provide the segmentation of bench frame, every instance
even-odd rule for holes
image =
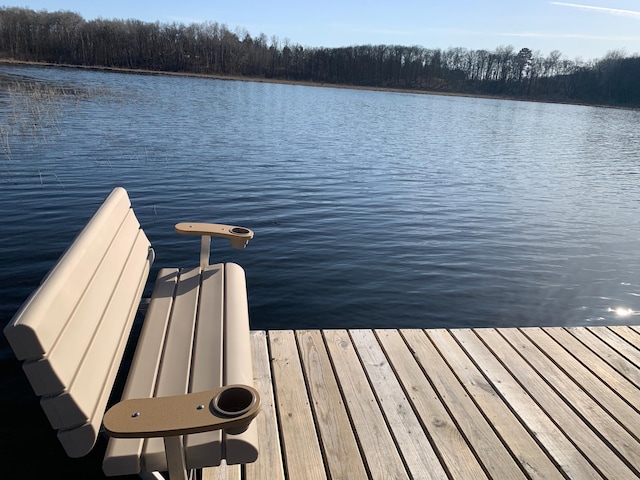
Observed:
[[[186,479],[191,469],[218,465],[223,457],[230,463],[249,463],[257,458],[256,425],[251,423],[260,410],[260,395],[253,387],[245,278],[243,269],[235,264],[209,265],[210,237],[227,238],[234,248],[244,248],[254,233],[246,228],[219,224],[181,223],[175,226],[176,233],[201,236],[200,265],[193,269],[161,269],[147,312],[121,402],[105,411],[155,254],[138,223],[125,190],[118,186],[110,195],[45,278],[3,330],[17,358],[24,361],[23,368],[51,423],[68,455],[74,457],[83,456],[92,449],[100,432],[111,436],[103,466],[107,475],[138,473],[142,476],[155,475],[154,471],[168,471],[171,479]],[[212,378],[189,379],[198,372],[206,371],[192,346],[179,347],[188,353],[187,364],[173,365],[166,351],[177,341],[168,337],[173,320],[177,328],[191,328],[194,343],[198,324],[207,325],[206,332],[217,331],[218,344],[200,350],[215,350],[219,373]],[[161,283],[167,279],[187,292],[196,314],[188,320],[167,296],[167,287]],[[149,448],[144,439],[163,438],[162,460],[149,463],[161,468],[150,469],[140,455]],[[220,453],[192,460],[197,466],[189,466],[187,443],[191,437],[200,439],[194,449],[210,452],[214,449]],[[151,330],[154,316],[166,317],[164,331]],[[116,454],[126,446],[125,463]],[[197,295],[183,286],[196,285]],[[180,288],[176,287],[172,298],[178,299]],[[218,430],[217,437],[202,437]],[[202,319],[200,303],[206,301],[209,308],[202,307]],[[156,382],[164,381],[164,388],[156,387]],[[207,345],[205,337],[199,339],[200,345]],[[179,369],[177,385],[173,371]],[[211,310],[222,313],[211,316]],[[189,320],[197,325],[188,327]]]

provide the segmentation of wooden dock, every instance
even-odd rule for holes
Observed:
[[[423,330],[332,330],[252,332],[255,383],[263,398],[263,411],[259,416],[260,456],[256,464],[208,469],[204,479],[404,479],[587,479],[604,478],[618,480],[640,478],[640,327],[555,328]]]

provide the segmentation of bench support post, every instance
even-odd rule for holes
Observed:
[[[182,436],[172,436],[170,437],[164,437],[165,450],[166,454],[168,471],[170,480],[188,480],[185,457],[184,455],[183,442]]]
[[[200,270],[202,271],[209,265],[211,237],[207,235],[202,235],[201,240],[200,263]]]

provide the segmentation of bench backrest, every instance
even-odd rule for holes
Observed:
[[[117,187],[110,195],[32,295],[27,300],[3,331],[18,359],[25,361],[23,367],[36,395],[42,396],[41,404],[68,455],[72,457],[83,456],[91,450],[98,435],[103,415],[154,258],[153,250],[133,211],[126,190]]]

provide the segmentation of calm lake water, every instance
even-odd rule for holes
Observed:
[[[590,107],[159,76],[143,76],[65,69],[0,66],[0,73],[75,88],[75,93],[36,102],[18,93],[0,96],[0,214],[2,222],[0,241],[0,322],[6,323],[114,186],[124,186],[158,255],[152,277],[160,266],[197,265],[198,239],[175,235],[172,225],[181,221],[204,221],[245,225],[257,234],[246,250],[233,250],[225,241],[214,242],[212,259],[238,261],[247,271],[252,328],[463,327],[640,323],[640,112]]]

